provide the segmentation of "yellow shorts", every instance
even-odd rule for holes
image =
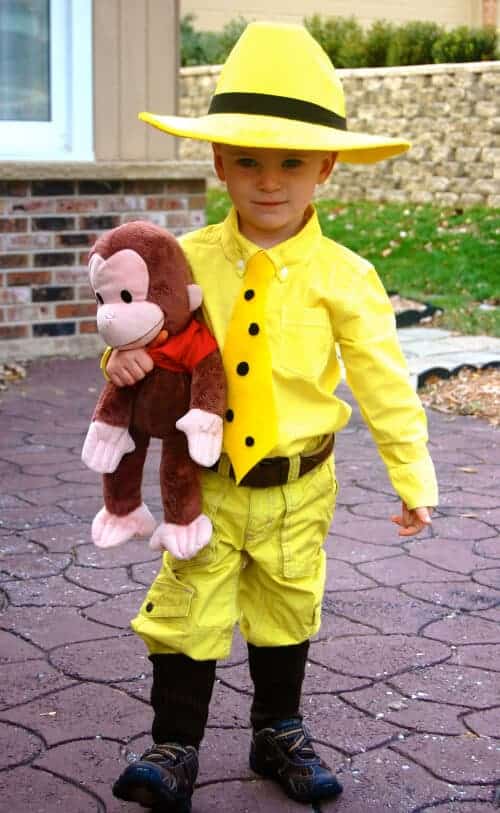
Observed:
[[[326,566],[323,545],[333,517],[337,486],[334,474],[334,464],[331,458],[304,476],[286,485],[261,489],[237,487],[233,481],[214,472],[205,472],[203,476],[204,513],[210,517],[214,530],[211,542],[191,560],[181,562],[165,552],[161,569],[131,625],[136,633],[143,638],[151,653],[183,653],[196,660],[221,659],[229,656],[234,626],[237,622],[246,641],[258,646],[273,646],[301,643],[319,630]]]

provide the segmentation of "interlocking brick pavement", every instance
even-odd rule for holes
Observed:
[[[337,470],[341,485],[336,518],[327,545],[329,568],[322,629],[311,647],[302,706],[324,758],[336,767],[346,789],[338,801],[321,806],[324,813],[483,813],[500,809],[500,460],[498,431],[475,419],[429,414],[431,445],[442,489],[442,502],[431,529],[422,536],[402,542],[387,517],[398,506],[366,429],[356,411],[348,428],[341,433],[336,446]],[[149,704],[150,670],[144,646],[127,627],[158,567],[160,559],[140,540],[110,551],[97,550],[89,541],[90,521],[101,505],[101,481],[80,462],[81,444],[102,382],[95,361],[54,359],[31,364],[27,379],[1,395],[0,495],[0,658],[3,666],[0,693],[0,800],[5,813],[56,813],[124,813],[135,808],[114,800],[109,787],[126,762],[147,747],[151,715]],[[314,809],[291,802],[268,782],[254,776],[248,768],[250,684],[243,642],[236,634],[230,660],[220,663],[192,813],[290,813]],[[158,454],[154,443],[145,475],[145,494],[152,510],[161,515],[156,470]]]

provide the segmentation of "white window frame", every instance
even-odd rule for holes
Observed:
[[[15,160],[93,160],[92,51],[92,0],[50,0],[50,100],[51,120],[46,122],[12,121],[0,121],[0,159]]]

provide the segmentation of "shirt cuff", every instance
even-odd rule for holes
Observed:
[[[113,349],[114,348],[107,346],[101,357],[100,364],[100,368],[106,381],[111,381],[107,373],[106,368],[108,362]]]
[[[429,456],[413,462],[388,467],[388,474],[395,490],[406,504],[409,510],[419,507],[432,507],[438,505],[438,489],[434,466]]]

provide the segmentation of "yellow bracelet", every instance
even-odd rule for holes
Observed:
[[[108,362],[113,349],[112,347],[108,346],[103,353],[100,362],[100,368],[104,377],[107,381],[111,381],[107,373],[106,368]]]

